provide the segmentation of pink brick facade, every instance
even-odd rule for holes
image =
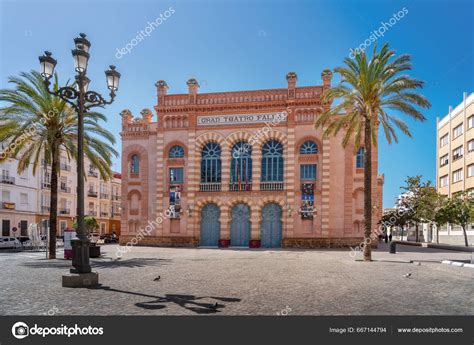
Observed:
[[[324,71],[322,86],[296,87],[297,74],[287,73],[288,88],[279,89],[199,94],[197,80],[188,80],[189,94],[169,94],[166,81],[156,82],[158,103],[154,108],[157,118],[146,108],[136,118],[127,110],[122,111],[122,201],[121,243],[133,242],[142,245],[185,246],[199,246],[203,240],[201,215],[204,206],[211,203],[218,211],[218,236],[220,246],[232,245],[232,233],[236,227],[233,217],[235,204],[248,206],[249,245],[253,247],[261,244],[263,228],[274,228],[262,214],[264,206],[275,203],[279,220],[273,223],[282,236],[277,246],[288,247],[330,247],[359,245],[363,237],[363,169],[356,167],[356,155],[353,147],[341,148],[341,136],[323,139],[321,129],[314,129],[314,120],[324,108],[319,99],[323,90],[330,87],[331,73]],[[262,147],[271,139],[283,145],[283,184],[270,184],[262,181]],[[220,182],[208,186],[202,183],[201,164],[202,151],[207,143],[216,143],[221,149]],[[239,177],[238,189],[231,177],[232,148],[239,142],[248,143],[251,149],[251,183],[246,176]],[[301,212],[303,201],[300,167],[302,165],[316,165],[312,218],[303,219]],[[383,176],[378,176],[377,150],[373,149],[373,181],[374,225],[381,216]],[[179,214],[162,213],[170,208],[170,191],[179,190]],[[271,125],[252,120],[269,113],[274,114],[285,114],[283,120]],[[201,120],[205,117],[218,121],[233,115],[248,115],[249,121],[237,122],[207,123]],[[183,179],[175,190],[170,181],[170,168],[183,168]],[[317,154],[300,154],[301,145],[309,140],[317,144]],[[183,148],[184,157],[170,158],[170,149],[176,146]],[[138,168],[133,167],[133,159],[138,159]],[[241,184],[241,178],[245,179],[245,188]]]

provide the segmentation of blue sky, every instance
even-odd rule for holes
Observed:
[[[410,74],[427,82],[423,92],[432,103],[432,108],[424,112],[428,120],[424,123],[410,123],[414,139],[400,137],[400,143],[389,146],[382,137],[379,146],[379,171],[385,174],[384,207],[391,206],[406,176],[420,174],[433,181],[435,177],[435,129],[436,117],[446,115],[449,105],[457,105],[462,99],[462,92],[474,92],[474,6],[472,1],[350,1],[346,0],[324,1],[71,1],[38,1],[0,0],[1,21],[0,88],[7,88],[7,78],[20,72],[38,68],[38,57],[45,49],[50,50],[58,61],[57,70],[63,82],[74,75],[71,54],[72,40],[80,32],[85,32],[92,43],[88,74],[92,80],[91,88],[106,94],[104,71],[109,64],[115,64],[123,76],[116,102],[103,111],[109,119],[107,126],[116,136],[119,151],[120,111],[127,107],[135,114],[145,107],[152,108],[156,103],[155,82],[160,79],[167,80],[171,93],[187,92],[186,80],[195,76],[201,83],[200,92],[217,92],[221,91],[286,87],[285,75],[289,71],[297,71],[299,86],[321,84],[320,75],[323,69],[339,66],[351,47],[356,47],[369,37],[371,33],[405,7],[408,13],[385,32],[384,37],[378,38],[378,45],[387,42],[399,53],[412,54],[414,68]],[[122,48],[152,21],[172,7],[173,14],[127,54],[117,59],[117,48]],[[116,158],[113,169],[120,170],[119,159]]]

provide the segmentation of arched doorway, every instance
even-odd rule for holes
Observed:
[[[201,221],[200,230],[201,234],[200,239],[200,246],[218,246],[218,242],[220,237],[220,209],[216,204],[210,203],[204,206],[201,211]]]
[[[250,236],[250,208],[245,204],[236,204],[232,209],[232,215],[231,226],[230,230],[231,234],[230,245],[233,246],[241,246],[245,247],[249,246]]]
[[[281,222],[282,210],[279,204],[273,203],[269,203],[264,206],[262,210],[261,238],[261,246],[263,247],[270,248],[281,247],[282,233],[282,220]]]

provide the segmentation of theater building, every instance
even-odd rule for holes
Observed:
[[[327,105],[321,104],[320,99],[322,92],[330,87],[332,74],[328,69],[322,72],[323,85],[296,87],[297,77],[293,72],[287,73],[287,88],[215,93],[199,93],[199,83],[194,79],[187,80],[188,94],[168,94],[167,82],[161,80],[156,83],[157,96],[156,115],[149,109],[142,110],[140,116],[134,117],[129,110],[122,111],[122,200],[121,243],[164,246],[243,247],[333,247],[359,244],[363,237],[363,148],[356,153],[353,146],[341,147],[341,137],[323,138],[321,129],[314,129],[314,121]],[[377,176],[377,151],[375,147],[373,155],[373,223],[377,223],[381,216],[383,176]]]

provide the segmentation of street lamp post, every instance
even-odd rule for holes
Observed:
[[[109,70],[105,71],[106,76],[107,86],[110,91],[110,101],[105,100],[99,93],[87,90],[90,82],[86,75],[89,56],[90,43],[87,39],[85,34],[81,33],[80,36],[74,39],[75,47],[72,51],[72,55],[74,59],[75,69],[77,73],[75,77],[75,88],[68,86],[61,87],[56,90],[50,90],[50,80],[54,74],[54,69],[57,62],[51,55],[51,53],[46,51],[44,55],[39,57],[43,79],[49,93],[60,98],[74,108],[78,116],[78,144],[77,167],[77,222],[76,237],[72,239],[73,255],[72,267],[69,273],[78,274],[91,274],[91,269],[89,259],[89,241],[86,234],[84,224],[84,114],[90,109],[94,107],[102,107],[113,102],[119,83],[120,77],[120,73],[111,65]],[[88,277],[84,285],[92,285],[91,281]],[[76,280],[75,286],[79,285]],[[63,286],[65,284],[63,275]]]

